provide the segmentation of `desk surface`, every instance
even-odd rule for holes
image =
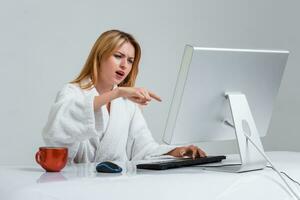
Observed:
[[[47,173],[37,165],[33,166],[0,166],[0,199],[11,200],[45,200],[108,199],[152,199],[224,199],[270,199],[274,200],[279,199],[290,199],[291,197],[285,192],[286,188],[276,173],[269,168],[252,172],[240,173],[231,173],[203,170],[198,166],[160,171],[137,170],[134,163],[128,162],[126,163],[119,163],[123,168],[122,174],[104,174],[95,172],[95,164],[80,164],[68,166],[58,173]],[[269,152],[267,153],[279,170],[284,171],[296,180],[300,181],[300,152]],[[289,180],[288,181],[300,194],[300,187]]]

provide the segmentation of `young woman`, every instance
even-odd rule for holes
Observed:
[[[141,51],[140,46],[133,36],[127,33],[117,30],[110,30],[102,34],[95,43],[81,72],[75,80],[64,86],[58,94],[49,114],[48,121],[43,130],[43,137],[46,144],[53,146],[66,146],[69,150],[69,160],[76,163],[87,162],[98,162],[108,160],[137,160],[146,159],[152,156],[167,155],[171,155],[176,157],[189,156],[194,158],[206,156],[204,152],[199,148],[193,145],[184,147],[174,147],[166,145],[160,145],[155,142],[140,110],[139,105],[146,105],[153,99],[161,101],[160,97],[146,89],[134,87],[135,82],[138,72],[138,67],[141,55]]]

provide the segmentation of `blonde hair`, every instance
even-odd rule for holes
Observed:
[[[103,59],[106,59],[113,54],[115,50],[121,46],[126,42],[130,43],[134,46],[135,50],[135,54],[133,63],[132,68],[130,72],[127,76],[118,86],[129,87],[134,86],[135,82],[138,72],[138,67],[141,55],[141,49],[138,43],[132,35],[118,30],[110,30],[101,34],[94,44],[87,59],[85,64],[80,73],[75,80],[74,80],[69,83],[78,83],[82,89],[89,89],[93,88],[96,83],[97,83],[99,70],[101,66],[99,65]],[[86,83],[82,83],[81,81],[88,78],[92,81]]]

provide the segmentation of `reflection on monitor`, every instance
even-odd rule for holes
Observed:
[[[288,51],[239,49],[207,48],[195,47],[187,45],[185,49],[168,118],[163,140],[169,144],[183,144],[207,141],[238,139],[240,153],[244,154],[251,151],[244,146],[248,146],[242,134],[246,133],[252,136],[256,143],[262,148],[259,136],[265,136],[272,116],[272,110],[278,91],[289,53]],[[245,158],[241,155],[242,159],[248,160],[249,154]]]

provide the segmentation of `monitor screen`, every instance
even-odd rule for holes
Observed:
[[[228,121],[232,123],[232,119],[230,107],[228,101],[225,97],[225,93],[230,92],[243,93],[246,97],[254,120],[259,134],[261,137],[266,135],[271,118],[273,106],[279,89],[289,53],[288,51],[278,50],[229,49],[221,48],[205,48],[186,45],[180,70],[177,80],[164,134],[163,141],[169,144],[183,144],[219,140],[228,140],[235,139],[235,130],[223,121]]]

